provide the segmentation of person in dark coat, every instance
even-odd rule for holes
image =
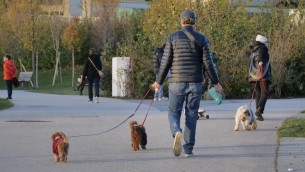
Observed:
[[[84,67],[82,74],[82,81],[85,82],[85,78],[87,77],[88,83],[88,93],[89,101],[87,102],[92,103],[93,101],[93,85],[94,83],[95,91],[95,103],[99,103],[99,91],[100,77],[98,73],[98,70],[102,70],[102,64],[99,56],[96,52],[94,48],[90,48],[88,56],[86,61]]]
[[[249,82],[253,84],[254,84],[255,88],[256,110],[255,115],[257,116],[257,120],[261,121],[265,121],[262,115],[264,112],[269,93],[269,87],[272,81],[271,66],[269,58],[268,45],[268,40],[265,36],[259,35],[257,35],[255,41],[251,41],[249,46],[251,50],[250,62],[249,69]]]
[[[157,48],[154,50],[153,63],[154,73],[157,77],[157,73],[158,74],[161,63],[162,57],[164,52],[165,44],[163,44],[162,47]],[[155,91],[155,95],[157,91],[157,95],[156,94],[155,96],[154,100],[156,101],[157,100],[159,101],[166,100],[165,96],[164,98],[163,96],[164,88],[164,84],[161,85],[159,90],[156,90]]]
[[[189,157],[193,155],[193,149],[195,142],[196,127],[198,116],[198,111],[201,99],[202,91],[203,91],[202,82],[204,79],[203,72],[207,72],[215,89],[219,94],[223,93],[223,89],[219,82],[218,76],[212,60],[208,38],[199,32],[195,31],[193,27],[196,21],[196,17],[194,12],[190,10],[184,10],[180,16],[180,20],[182,29],[169,35],[167,39],[165,48],[157,78],[151,87],[159,89],[163,83],[170,69],[171,74],[168,79],[169,83],[169,109],[168,116],[171,132],[174,137],[173,151],[175,156],[180,156],[182,151],[181,140],[183,136],[185,144],[183,146],[184,152],[186,157]],[[182,130],[180,126],[181,114],[183,108],[185,108],[185,125],[184,132],[182,135]],[[191,35],[196,41],[192,41],[189,35]],[[183,106],[185,101],[185,106]]]

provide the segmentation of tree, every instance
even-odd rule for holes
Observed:
[[[75,52],[80,50],[80,45],[82,42],[83,37],[81,36],[83,35],[80,27],[79,20],[80,19],[74,18],[73,18],[65,29],[63,35],[62,39],[62,43],[72,52],[72,88],[74,85],[75,67],[74,63],[75,61]]]
[[[40,0],[20,0],[18,1],[13,1],[9,2],[8,7],[8,11],[7,16],[10,20],[11,27],[15,35],[19,38],[23,45],[25,49],[27,49],[32,52],[32,70],[35,74],[35,79],[34,86],[38,88],[38,54],[39,48],[41,44],[40,43],[44,30],[42,26],[43,20],[41,16],[42,12],[40,5],[42,1]]]
[[[94,0],[93,3],[94,9],[95,9],[93,18],[95,19],[94,25],[92,29],[93,43],[96,48],[100,50],[106,47],[112,48],[115,47],[115,46],[118,41],[118,33],[114,32],[116,25],[118,21],[117,16],[117,8],[119,0],[111,0],[113,1],[105,0]]]
[[[62,79],[60,61],[60,57],[61,53],[60,50],[60,46],[62,38],[64,25],[65,23],[63,18],[61,17],[63,16],[56,15],[52,15],[54,16],[49,16],[50,32],[51,30],[52,37],[53,47],[55,51],[55,56],[56,64],[55,69],[52,86],[54,86],[55,82],[55,79],[58,74],[58,70],[60,72],[60,76],[61,82],[62,84]],[[74,84],[74,75],[72,75],[72,87]],[[74,62],[73,64],[73,71],[74,69]],[[74,71],[73,72],[74,74]]]

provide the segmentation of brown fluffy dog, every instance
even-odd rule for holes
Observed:
[[[52,143],[53,141],[52,147],[55,161],[58,162],[61,160],[62,161],[66,163],[67,159],[68,152],[69,146],[68,139],[64,133],[59,131],[60,132],[55,132],[51,137]]]
[[[140,146],[142,150],[146,149],[147,139],[147,135],[145,131],[145,127],[142,125],[138,125],[136,121],[132,120],[131,120],[129,124],[130,124],[131,134],[131,146],[132,150],[136,151],[140,149]]]

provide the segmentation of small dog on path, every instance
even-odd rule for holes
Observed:
[[[140,150],[140,146],[142,150],[146,149],[147,139],[147,135],[144,126],[137,123],[136,121],[132,120],[131,120],[129,124],[130,125],[131,133],[131,149],[135,151]]]
[[[246,105],[242,106],[240,106],[237,110],[235,117],[235,125],[234,130],[237,131],[239,130],[239,125],[241,124],[244,130],[250,130],[250,125],[252,125],[252,129],[255,130],[257,127],[257,125],[255,117],[251,109]]]
[[[55,132],[51,137],[52,143],[53,141],[52,148],[54,156],[55,162],[57,162],[61,161],[65,163],[67,162],[67,158],[69,146],[68,138],[66,136],[63,132],[57,131],[59,132]]]

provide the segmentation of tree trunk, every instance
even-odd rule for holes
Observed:
[[[72,88],[74,85],[75,71],[75,62],[74,49],[72,51]]]
[[[38,55],[38,51],[36,51],[36,88],[38,88],[38,63],[39,65],[38,61],[39,59]]]
[[[55,84],[56,77],[58,74],[58,63],[59,59],[58,56],[58,52],[56,52],[56,58],[55,71],[54,72],[52,86],[56,85]]]
[[[34,84],[34,88],[36,88],[36,74],[37,76],[35,69],[35,58],[34,49],[32,52],[32,70],[34,74],[35,79],[33,79],[34,83],[32,84]]]

